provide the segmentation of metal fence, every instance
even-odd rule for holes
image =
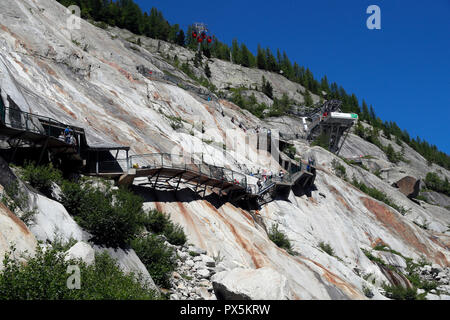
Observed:
[[[67,126],[67,125],[55,119],[26,112],[14,107],[5,107],[1,101],[0,103],[0,117],[2,122],[5,126],[10,128],[34,133],[46,136],[58,138],[61,133]],[[76,135],[85,134],[78,129],[72,129]]]
[[[129,167],[138,169],[150,169],[159,168],[178,169],[191,172],[213,179],[227,182],[242,186],[243,188],[247,188],[247,180],[246,175],[229,169],[208,164],[201,161],[193,157],[190,158],[183,155],[160,153],[156,154],[134,155],[129,158]]]

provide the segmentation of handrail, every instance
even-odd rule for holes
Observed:
[[[5,107],[2,101],[0,105],[1,122],[6,126],[15,129],[22,130],[36,133],[48,136],[58,137],[58,134],[54,133],[53,135],[51,132],[51,128],[65,129],[68,125],[61,122],[53,118],[43,116],[20,110],[19,108],[9,107]],[[75,133],[83,135],[85,130],[78,128],[74,128],[72,125],[71,127]],[[48,129],[46,131],[43,125],[48,125]]]
[[[166,168],[180,169],[198,174],[205,177],[239,185],[246,189],[247,187],[247,178],[245,174],[222,167],[215,166],[202,161],[197,161],[192,157],[189,159],[181,155],[162,153],[152,153],[154,154],[133,155],[129,157],[129,167],[131,168],[137,166],[139,167],[135,169],[143,169]]]

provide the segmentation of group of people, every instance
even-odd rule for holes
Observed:
[[[257,182],[258,189],[261,190],[263,187],[268,181],[272,181],[273,177],[273,175],[272,171],[263,170],[261,173],[259,169],[255,175],[253,173],[250,175],[259,177],[258,181]],[[277,175],[280,180],[283,180],[285,173],[283,170],[280,170]]]
[[[63,131],[61,133],[58,138],[59,140],[63,141],[68,144],[76,145],[77,142],[75,137],[74,134],[73,130],[68,127],[65,127],[67,128]]]

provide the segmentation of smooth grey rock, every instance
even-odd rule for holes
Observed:
[[[77,242],[76,244],[69,249],[66,253],[65,260],[67,261],[71,259],[75,260],[80,259],[86,263],[87,265],[91,265],[95,263],[95,251],[88,243],[84,242]]]
[[[187,266],[192,267],[195,265],[194,261],[192,260],[187,260],[185,263]]]
[[[201,269],[197,270],[196,274],[202,278],[209,278],[210,276],[210,271],[206,269]]]
[[[193,246],[189,246],[188,249],[189,252],[193,252],[199,255],[208,253],[206,251],[206,250]]]
[[[201,258],[203,262],[204,262],[207,267],[215,267],[215,263],[214,259],[206,255],[201,255]]]
[[[266,267],[258,269],[246,269],[238,268],[230,271],[218,273],[211,278],[215,294],[218,299],[233,300],[281,300],[292,299],[292,293],[286,278],[273,269]]]

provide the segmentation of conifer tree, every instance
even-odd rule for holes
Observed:
[[[259,69],[266,70],[267,66],[266,65],[266,59],[264,51],[258,43],[257,56],[257,66]]]
[[[206,63],[205,69],[204,72],[205,70],[205,74],[209,79],[211,76],[211,71],[208,64]]]

